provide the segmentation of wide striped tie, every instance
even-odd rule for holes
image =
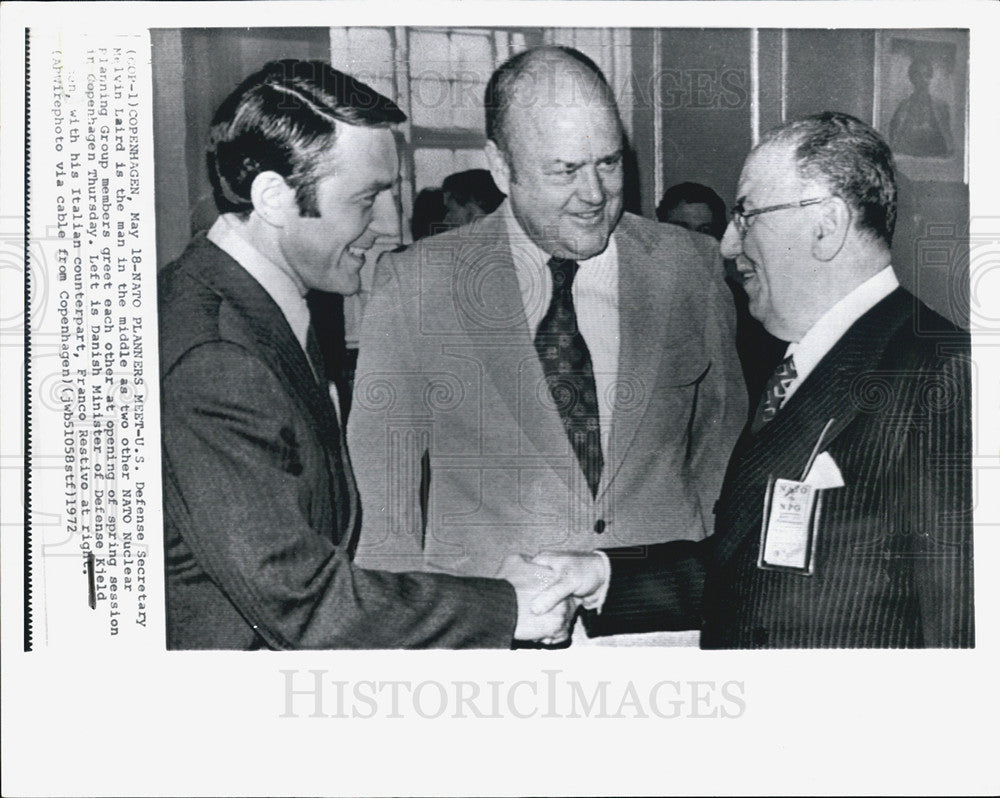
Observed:
[[[763,392],[751,426],[751,431],[756,434],[763,426],[774,418],[780,408],[789,388],[797,376],[793,355],[788,355],[778,366],[768,381]]]

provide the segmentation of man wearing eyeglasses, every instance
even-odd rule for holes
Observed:
[[[889,261],[896,210],[896,185],[889,147],[871,127],[844,114],[826,113],[788,124],[767,135],[747,160],[739,182],[738,201],[722,243],[723,255],[735,259],[749,297],[751,311],[771,333],[791,343],[732,454],[718,502],[714,535],[702,542],[672,542],[645,549],[582,554],[544,553],[536,559],[560,571],[562,580],[535,607],[572,593],[603,609],[585,618],[590,635],[654,629],[700,627],[703,648],[816,647],[970,647],[974,644],[972,565],[970,335],[931,311],[899,286]]]

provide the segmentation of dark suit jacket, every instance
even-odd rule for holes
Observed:
[[[857,321],[809,375],[772,422],[755,435],[745,428],[731,459],[717,507],[715,534],[704,541],[608,551],[613,564],[610,588],[602,613],[584,618],[591,635],[660,629],[701,628],[703,648],[802,647],[968,647],[973,645],[970,336],[932,312],[900,288]],[[816,543],[816,567],[811,576],[757,568],[765,490],[770,476],[799,479],[824,425],[833,418],[822,447],[839,466],[846,486],[824,491]]]
[[[362,570],[351,564],[351,553],[358,527],[359,503],[345,446],[329,395],[313,377],[306,357],[277,305],[244,268],[202,237],[162,271],[159,284],[164,512],[168,648],[248,648],[509,647],[517,614],[513,588],[504,581],[423,574],[389,574]]]

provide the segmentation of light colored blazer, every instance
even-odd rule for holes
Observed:
[[[626,214],[615,232],[619,261],[620,351],[614,410],[601,488],[593,499],[548,390],[529,330],[501,210],[471,225],[421,241],[403,252],[381,258],[362,327],[359,360],[348,437],[363,505],[363,527],[356,560],[366,566],[394,570],[425,569],[491,576],[507,553],[533,554],[544,548],[582,550],[705,537],[712,528],[712,512],[729,456],[746,417],[746,397],[734,343],[734,313],[716,243],[707,237]]]

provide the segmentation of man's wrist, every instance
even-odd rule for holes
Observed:
[[[600,613],[605,602],[610,584],[611,570],[610,559],[604,551],[596,550],[592,553],[597,557],[597,561],[601,570],[601,583],[599,588],[583,600],[582,605],[584,609]]]

